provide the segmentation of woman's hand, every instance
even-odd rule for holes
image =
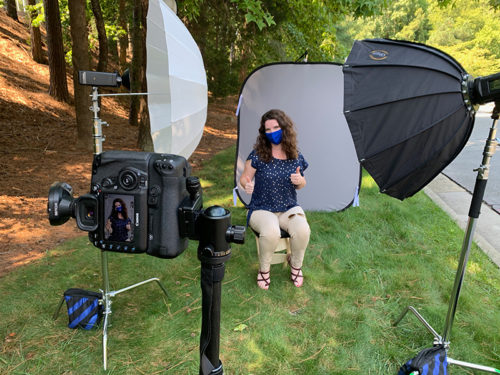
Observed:
[[[255,182],[253,181],[256,173],[256,169],[251,166],[251,160],[248,160],[245,162],[245,166],[239,182],[241,186],[247,194],[252,194],[254,190],[254,188]]]
[[[290,177],[292,184],[296,186],[296,188],[300,189],[300,188],[304,187],[306,182],[304,177],[301,175],[300,171],[300,167],[297,167],[296,172],[291,174]]]
[[[112,225],[110,220],[108,219],[105,226],[106,230],[110,233],[112,233]]]
[[[246,177],[246,181],[244,187],[245,192],[248,194],[252,194],[254,190],[254,184],[256,184],[252,181],[251,181],[249,177]]]

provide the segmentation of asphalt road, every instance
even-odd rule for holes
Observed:
[[[466,190],[472,193],[477,176],[477,172],[472,171],[481,165],[485,143],[492,125],[491,113],[493,108],[492,104],[481,106],[477,114],[473,131],[467,144],[455,160],[444,169],[443,174],[455,182]],[[492,156],[489,172],[489,176],[483,201],[500,214],[500,146],[497,146],[496,153]],[[500,137],[500,131],[497,130],[497,138]]]

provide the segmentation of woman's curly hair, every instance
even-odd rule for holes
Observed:
[[[128,219],[128,213],[127,208],[125,203],[122,199],[118,198],[117,198],[113,200],[112,207],[112,211],[110,216],[111,216],[116,219],[118,219],[118,211],[116,210],[115,203],[118,202],[121,204],[122,209],[121,213],[124,219]]]
[[[254,148],[257,154],[261,160],[267,163],[272,159],[272,153],[271,142],[266,138],[265,123],[268,120],[275,119],[278,123],[282,131],[282,143],[281,141],[282,148],[288,159],[296,159],[298,156],[296,133],[293,121],[282,111],[278,109],[271,109],[263,115],[260,122],[259,133]]]

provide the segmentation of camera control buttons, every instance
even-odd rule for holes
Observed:
[[[104,178],[102,181],[102,186],[106,188],[108,188],[114,185],[114,183],[112,179],[110,178]]]
[[[156,185],[153,185],[150,190],[150,195],[154,197],[158,197],[160,195],[161,191],[161,190],[160,186]]]

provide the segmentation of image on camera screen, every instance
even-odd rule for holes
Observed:
[[[104,239],[108,241],[123,242],[129,243],[133,241],[134,233],[133,229],[134,225],[133,221],[134,215],[134,196],[129,195],[109,194],[104,194]]]

